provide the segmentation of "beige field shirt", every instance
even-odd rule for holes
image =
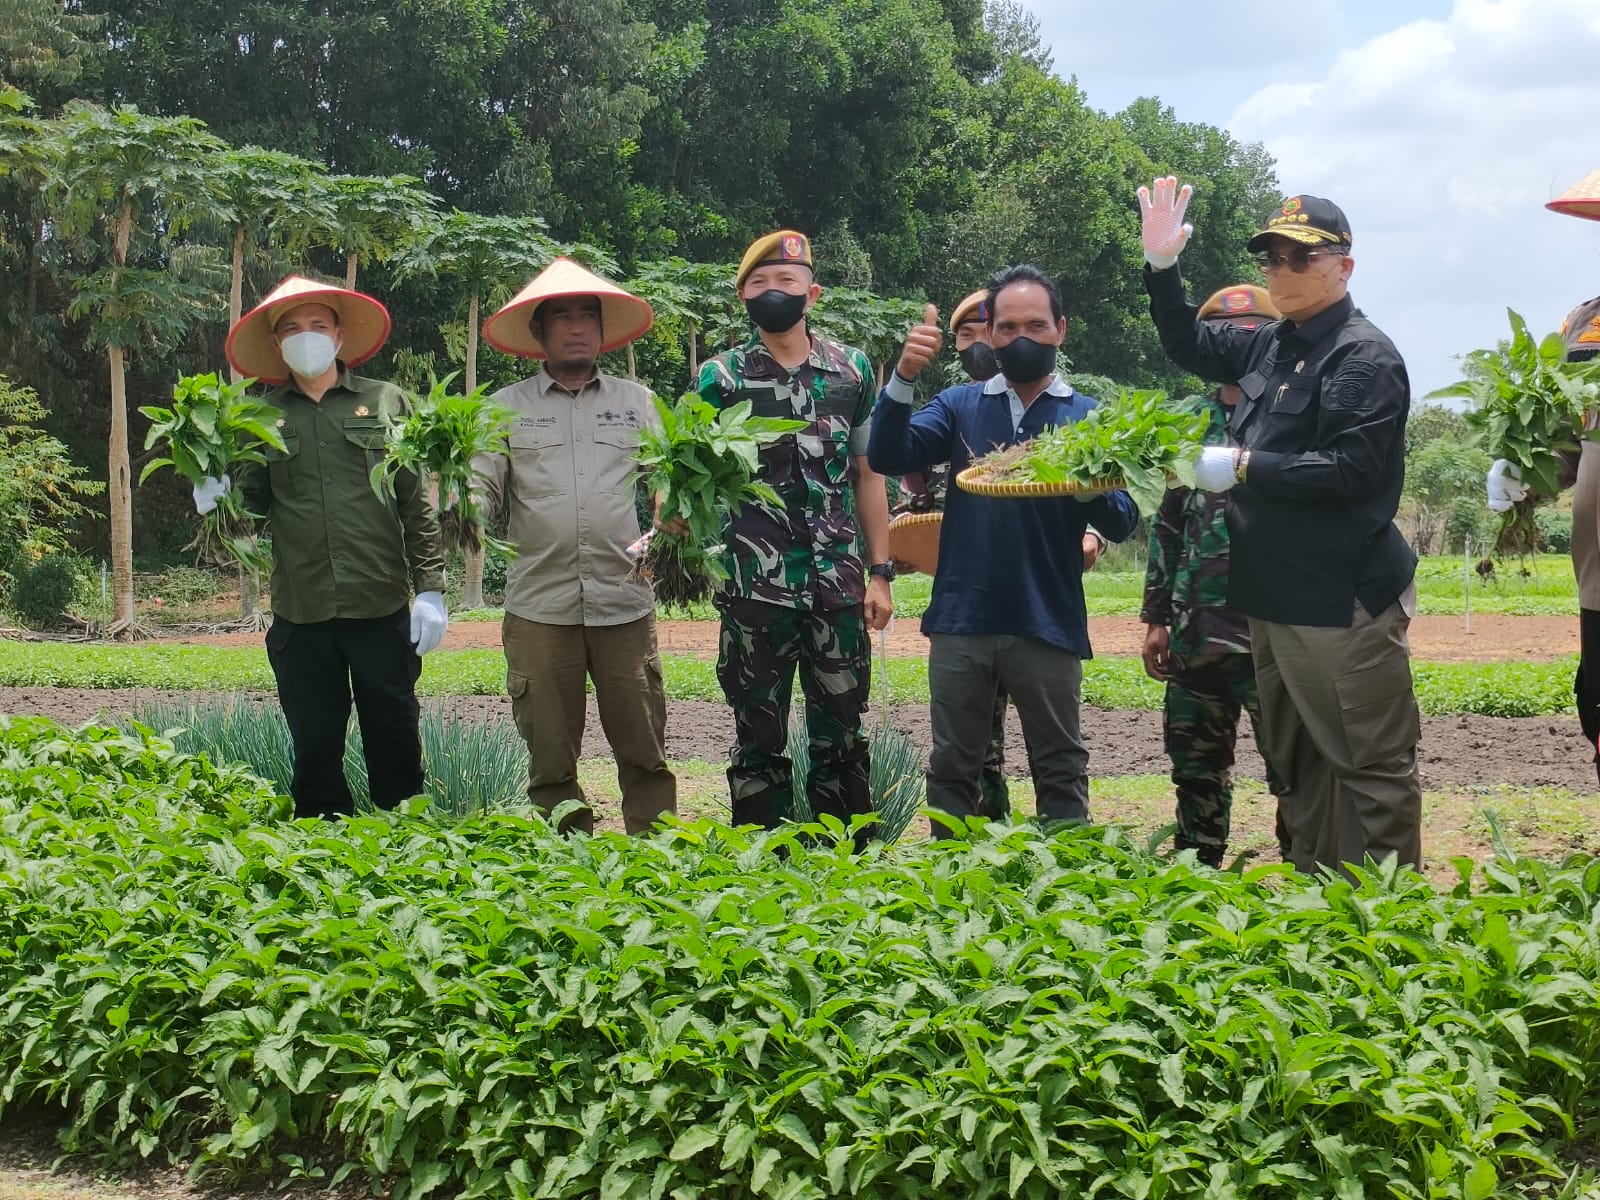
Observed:
[[[548,624],[608,626],[639,620],[654,610],[654,596],[648,583],[636,576],[625,549],[641,535],[635,504],[636,453],[640,428],[658,423],[651,393],[641,385],[599,372],[574,393],[542,373],[496,393],[494,399],[519,413],[506,454],[478,456],[473,465],[480,478],[488,512],[497,511],[503,498],[509,505],[509,539],[518,549],[507,575],[505,611],[524,619]]]

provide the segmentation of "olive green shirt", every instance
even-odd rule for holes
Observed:
[[[282,412],[277,424],[286,450],[266,449],[267,464],[245,464],[235,481],[251,512],[267,518],[272,540],[271,606],[274,614],[294,623],[313,623],[338,618],[370,618],[390,615],[406,605],[414,592],[444,590],[444,566],[437,519],[415,472],[401,471],[394,477],[394,496],[375,494],[370,471],[384,456],[384,411],[397,416],[409,411],[404,395],[396,386],[353,375],[341,366],[337,382],[315,403],[290,380],[262,397]]]

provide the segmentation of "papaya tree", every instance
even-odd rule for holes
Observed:
[[[220,194],[216,166],[227,146],[192,118],[150,116],[126,105],[109,109],[74,101],[59,117],[41,125],[41,187],[56,235],[71,239],[85,268],[75,280],[68,318],[87,320],[90,342],[107,353],[110,397],[108,484],[114,612],[108,634],[131,637],[135,621],[132,557],[132,505],[125,370],[127,357],[143,345],[157,349],[177,343],[211,298],[210,290],[183,279],[171,268],[169,239],[196,222],[220,217]]]
[[[345,287],[354,289],[359,264],[387,261],[424,226],[434,212],[435,198],[417,186],[420,181],[413,176],[363,176],[335,175],[327,179],[334,217],[315,240],[336,250],[345,259]]]

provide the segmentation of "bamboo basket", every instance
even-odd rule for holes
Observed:
[[[889,526],[889,551],[891,559],[905,566],[910,571],[934,575],[937,565],[942,512],[900,514],[892,519]]]
[[[1044,498],[1094,494],[1121,489],[1125,486],[1125,481],[1119,478],[1105,478],[1085,483],[1071,480],[1054,483],[1036,482],[993,482],[982,478],[978,468],[974,466],[963,470],[956,477],[956,484],[964,490],[977,495],[994,498]]]

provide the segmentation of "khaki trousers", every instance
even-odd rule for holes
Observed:
[[[1263,726],[1260,746],[1267,762],[1284,785],[1279,808],[1290,840],[1290,859],[1299,870],[1310,872],[1397,855],[1403,863],[1421,868],[1421,793],[1417,764],[1420,723],[1411,676],[1407,631],[1416,593],[1409,592],[1376,616],[1369,615],[1357,601],[1351,628],[1326,628],[1249,620]]]
[[[665,757],[666,704],[653,615],[616,626],[553,625],[529,621],[508,613],[503,620],[502,639],[508,663],[508,686],[515,723],[529,749],[529,799],[548,813],[567,799],[584,802],[585,809],[564,819],[561,828],[592,831],[594,819],[576,775],[586,716],[585,680],[592,678],[602,727],[616,761],[625,827],[629,835],[647,832],[662,813],[676,813],[676,784]]]

